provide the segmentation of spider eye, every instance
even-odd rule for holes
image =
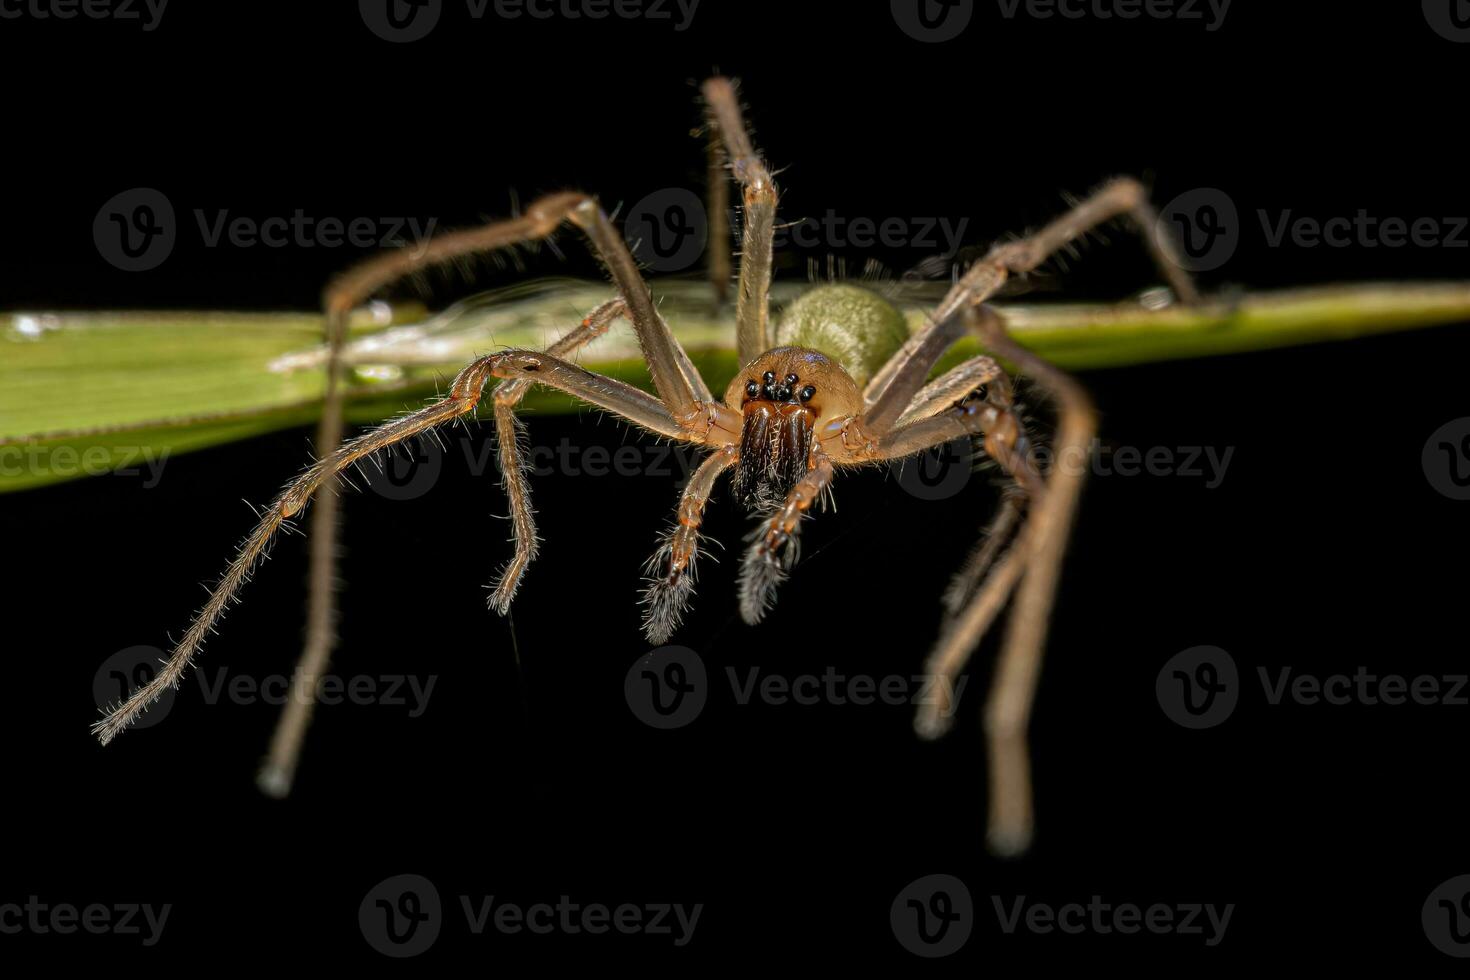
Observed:
[[[745,393],[748,398],[755,398],[759,393],[760,389],[758,384],[754,381],[748,381],[745,387]]]
[[[816,391],[815,387],[811,385],[807,385],[800,390],[799,397],[802,402],[807,402],[815,395]]]
[[[774,382],[775,376],[773,371],[768,371],[763,374],[762,381],[768,385]]]
[[[789,387],[794,386],[799,379],[795,373],[787,375],[784,380],[784,384]]]

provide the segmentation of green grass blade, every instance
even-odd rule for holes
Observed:
[[[317,314],[198,312],[114,313],[17,312],[0,317],[0,493],[131,467],[148,469],[170,456],[313,421],[318,412],[324,379],[320,364],[321,321]],[[1470,283],[1402,283],[1335,286],[1246,295],[1196,308],[1150,308],[1146,303],[1005,305],[1013,330],[1021,341],[1066,369],[1081,370],[1266,349],[1470,320]],[[349,410],[353,422],[372,422],[421,404],[473,355],[502,347],[542,347],[610,294],[606,284],[549,280],[471,301],[428,319],[419,308],[393,310],[394,333],[365,315],[354,324]],[[657,284],[663,314],[717,392],[736,371],[731,317],[713,310],[702,282],[678,281]],[[580,360],[587,367],[646,387],[649,381],[630,331],[617,329],[588,349]],[[532,411],[567,411],[573,403],[554,393],[539,392],[525,403]],[[946,366],[980,351],[974,341],[965,341],[946,360]],[[921,323],[926,305],[915,300],[908,308],[911,326]],[[782,283],[773,294],[779,303],[802,287]]]

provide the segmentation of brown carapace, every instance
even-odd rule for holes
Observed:
[[[333,634],[332,588],[337,474],[403,440],[473,413],[491,379],[499,463],[511,510],[516,552],[491,589],[490,607],[506,612],[538,547],[515,408],[533,384],[557,388],[659,436],[711,449],[682,492],[673,524],[647,566],[644,625],[649,641],[662,644],[678,626],[692,593],[703,511],[720,476],[732,469],[735,496],[759,517],[739,573],[742,615],[757,623],[790,568],[802,518],[828,491],[836,469],[901,459],[962,437],[977,437],[1012,483],[982,541],[943,596],[940,638],[927,663],[935,696],[920,707],[915,728],[936,737],[952,723],[955,679],[985,632],[1008,603],[1012,611],[985,711],[990,767],[989,842],[1000,853],[1024,851],[1032,837],[1032,797],[1025,736],[1060,565],[1082,482],[1096,421],[1088,396],[1072,379],[1012,340],[1000,313],[987,303],[1009,279],[1029,273],[1059,249],[1107,220],[1131,218],[1179,302],[1199,300],[1136,181],[1116,179],[1031,236],[996,247],[962,273],[922,327],[910,333],[881,297],[850,285],[817,286],[796,324],[772,326],[768,299],[778,193],[767,167],[752,146],[732,83],[718,77],[703,84],[709,124],[711,282],[720,298],[730,287],[729,174],[741,187],[743,213],[735,317],[740,369],[722,401],[716,400],[661,316],[628,246],[594,197],[571,191],[535,200],[520,217],[434,238],[423,248],[393,252],[368,260],[330,284],[325,296],[330,381],[319,436],[322,458],[289,485],[263,515],[158,674],[93,726],[107,744],[181,677],[279,529],[323,488],[329,491],[314,515],[311,538],[312,600],[307,645],[292,689],[310,692],[326,667]],[[608,272],[616,294],[545,351],[509,350],[486,355],[464,367],[442,400],[341,444],[340,352],[350,311],[396,280],[466,256],[543,239],[565,223],[579,228]],[[567,358],[622,320],[636,332],[656,394],[583,370]],[[994,355],[1025,374],[1056,403],[1052,458],[1073,463],[1043,470],[1012,402],[1010,384]],[[265,791],[284,796],[292,782],[313,703],[293,697],[286,708],[258,782]],[[932,378],[938,359],[966,334],[977,334],[988,351]]]
[[[841,367],[819,351],[795,347],[781,347],[771,350],[741,370],[727,390],[725,404],[743,414],[742,434],[733,482],[736,499],[752,511],[766,510],[780,502],[809,470],[814,436],[835,420],[839,423],[860,413],[862,401],[856,385]]]

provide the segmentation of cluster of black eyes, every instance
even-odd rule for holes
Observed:
[[[796,386],[799,381],[797,374],[788,374],[780,384],[776,383],[774,371],[766,371],[760,384],[753,380],[746,382],[745,393],[748,398],[762,397],[768,400],[779,402],[793,402],[793,393],[803,403],[808,402],[816,393],[816,387],[809,384],[797,390]]]

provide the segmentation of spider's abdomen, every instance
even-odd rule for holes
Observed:
[[[817,287],[798,298],[783,311],[774,335],[780,345],[806,348],[822,352],[843,368],[861,389],[876,370],[897,352],[909,335],[905,317],[884,298],[865,288],[847,284],[831,284]]]

